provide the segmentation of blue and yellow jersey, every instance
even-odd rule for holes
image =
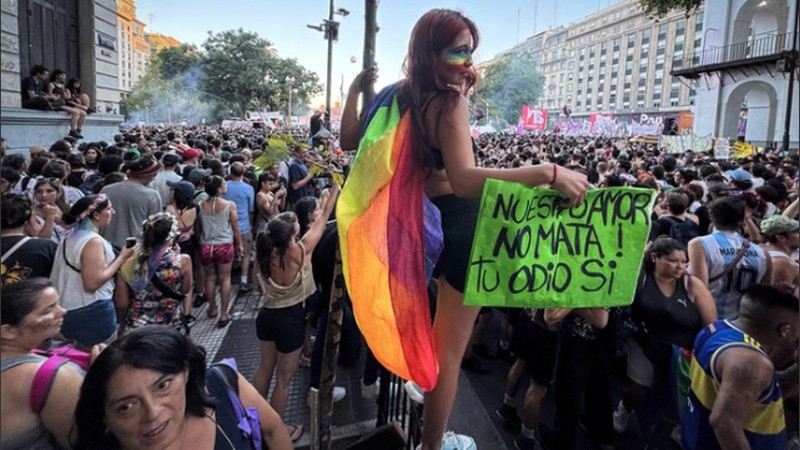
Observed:
[[[710,415],[722,382],[715,370],[716,361],[725,350],[737,347],[749,348],[765,355],[758,342],[727,320],[720,320],[710,324],[699,333],[695,341],[694,354],[689,373],[691,384],[686,409],[682,423],[684,449],[690,450],[713,450],[721,448],[709,422]],[[783,404],[783,395],[776,378],[773,374],[772,382],[759,398],[757,403],[752,409],[744,430],[752,449],[777,450],[784,450],[787,442]]]

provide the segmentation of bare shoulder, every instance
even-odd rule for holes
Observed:
[[[723,383],[728,382],[742,389],[754,389],[763,390],[772,380],[774,373],[774,366],[767,356],[751,348],[745,347],[733,347],[721,353],[717,360],[716,367],[717,374]]]

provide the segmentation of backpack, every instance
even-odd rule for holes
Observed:
[[[671,224],[670,230],[668,236],[677,240],[685,245],[688,245],[689,241],[699,235],[699,228],[693,221],[687,218],[682,222],[668,216],[662,218]]]
[[[246,447],[255,450],[262,450],[262,440],[259,411],[254,407],[245,407],[239,398],[238,381],[238,370],[235,359],[229,358],[217,362],[208,367],[206,374],[206,381],[213,396],[215,392],[219,395],[216,406],[218,426],[228,430],[239,430],[239,435],[228,435],[232,440],[237,442],[236,448],[242,449]],[[225,392],[227,398],[221,398],[221,391]]]

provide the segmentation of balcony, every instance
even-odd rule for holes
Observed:
[[[769,64],[774,63],[780,60],[790,58],[792,54],[792,43],[795,33],[784,33],[782,34],[766,34],[747,41],[735,43],[719,47],[714,47],[697,52],[689,52],[683,57],[681,68],[672,70],[671,75],[692,79],[697,78],[702,74]]]

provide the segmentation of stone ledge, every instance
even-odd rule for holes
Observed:
[[[9,107],[0,108],[0,118],[3,124],[34,124],[46,124],[64,122],[69,122],[69,114],[64,111],[44,111],[21,108]],[[124,117],[119,115],[95,113],[87,116],[86,125],[96,123],[110,124],[118,125],[124,121]]]
[[[1,107],[0,112],[0,124],[2,136],[6,141],[8,148],[8,153],[26,153],[29,148],[34,145],[41,145],[48,147],[53,143],[67,135],[69,128],[69,115],[62,111],[42,111],[11,107]],[[115,134],[119,133],[119,126],[124,120],[124,116],[98,113],[89,115],[84,124],[82,132],[87,142],[104,140],[112,141]]]

